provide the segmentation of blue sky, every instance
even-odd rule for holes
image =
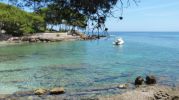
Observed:
[[[124,11],[123,15],[124,19],[121,21],[117,19],[111,18],[108,19],[106,23],[106,25],[109,29],[109,31],[179,31],[179,0],[140,0],[139,6],[137,6],[134,4],[133,4],[129,7],[124,9]],[[119,12],[116,12],[117,14],[120,15]],[[119,3],[118,6],[120,6]]]

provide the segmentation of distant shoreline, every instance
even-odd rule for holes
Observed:
[[[77,36],[67,35],[67,33],[39,33],[32,35],[28,36],[24,36],[18,37],[9,36],[9,38],[6,37],[5,39],[1,39],[0,42],[0,47],[2,46],[13,45],[25,43],[39,43],[43,42],[41,43],[54,42],[66,41],[81,40],[80,36]]]
[[[36,33],[36,34],[29,36],[16,37],[12,37],[7,40],[9,42],[13,42],[17,43],[22,42],[55,42],[67,40],[79,40],[80,38],[80,36],[75,35],[75,36],[71,34],[65,33]]]
[[[37,33],[32,35],[26,36],[15,37],[13,36],[6,36],[5,34],[4,38],[5,36],[4,40],[2,36],[2,38],[0,42],[1,42],[0,45],[2,44],[6,44],[21,43],[26,43],[41,42],[56,42],[63,41],[78,40],[94,40],[102,38],[100,37],[105,37],[107,36],[99,35],[87,35],[83,33],[76,31],[72,32],[64,32],[48,33]]]

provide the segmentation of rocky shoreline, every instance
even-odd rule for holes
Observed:
[[[18,37],[9,36],[3,35],[3,37],[1,33],[0,38],[0,47],[2,46],[13,45],[27,43],[45,43],[54,42],[69,41],[84,40],[96,40],[107,36],[99,35],[101,36],[95,35],[89,35],[89,36],[82,33],[75,34],[61,33],[39,33],[32,35],[28,36],[24,36]]]
[[[147,86],[143,85],[145,86],[141,86],[135,89],[122,94],[115,95],[113,96],[99,97],[99,100],[179,100],[179,88],[175,88],[166,86],[158,85],[153,85]]]
[[[117,94],[108,96],[88,97],[83,96],[79,96],[78,93],[69,95],[70,94],[66,94],[64,88],[59,87],[51,89],[52,90],[41,89],[37,89],[33,91],[19,91],[9,95],[0,95],[0,100],[179,100],[179,88],[175,87],[172,87],[160,85],[155,84],[157,85],[142,85],[136,88],[131,90],[129,89],[125,92],[121,94]]]
[[[140,76],[137,77],[134,82],[133,87],[132,89],[129,85],[130,84],[120,84],[116,86],[112,87],[105,88],[101,89],[95,89],[89,90],[85,92],[67,93],[64,87],[57,87],[50,89],[45,89],[41,88],[30,91],[19,91],[9,95],[0,95],[0,100],[179,100],[179,87],[172,87],[156,84],[157,81],[155,77],[151,75],[150,76],[146,76],[145,80]],[[125,92],[108,96],[105,95],[101,96],[100,95],[93,97],[87,97],[84,95],[90,93],[94,93],[97,91],[107,91],[112,90],[115,89],[124,90]]]
[[[79,40],[81,39],[80,36],[75,35],[77,36],[69,35],[66,33],[37,33],[37,34],[30,36],[15,37],[12,37],[7,40],[9,42],[13,42],[17,43],[22,42],[30,42],[28,43],[37,42],[55,42],[67,40]]]
[[[0,40],[5,41],[8,43],[20,43],[25,42],[29,43],[42,42],[56,42],[63,41],[78,40],[93,40],[100,39],[102,37],[106,37],[102,35],[97,36],[99,35],[87,35],[83,33],[75,31],[76,32],[72,32],[58,33],[38,33],[28,36],[24,36],[18,37],[6,36],[5,38],[5,35],[1,36],[0,37],[3,39],[0,39]]]

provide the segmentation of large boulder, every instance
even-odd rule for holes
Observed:
[[[50,90],[50,94],[63,94],[65,91],[63,87],[57,87],[55,88],[54,88]]]
[[[156,84],[156,80],[155,76],[151,75],[150,76],[146,76],[146,84],[151,85],[152,84]]]
[[[138,76],[135,80],[135,85],[142,85],[144,81],[144,79],[140,76]]]

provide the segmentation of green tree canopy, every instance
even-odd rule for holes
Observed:
[[[10,4],[14,5],[18,7],[28,7],[28,9],[33,8],[34,13],[38,14],[43,17],[44,21],[45,19],[46,26],[48,26],[48,24],[53,25],[60,25],[65,23],[65,25],[69,25],[75,27],[86,28],[86,26],[92,26],[94,31],[94,29],[103,30],[108,30],[105,26],[106,19],[109,17],[113,16],[113,9],[118,3],[122,6],[118,9],[121,10],[120,14],[121,12],[122,14],[122,10],[124,3],[127,3],[128,6],[131,1],[134,1],[135,4],[138,0],[15,0],[17,2],[13,2],[14,0],[7,0],[11,3]],[[121,20],[124,18],[120,16],[121,14],[116,18],[119,18]]]
[[[0,4],[0,29],[1,29],[5,30],[7,34],[11,34],[15,36],[18,36],[26,34],[33,33],[37,32],[45,30],[44,29],[44,21],[43,17],[37,15],[33,13],[28,13],[16,7],[8,5],[1,3]]]

